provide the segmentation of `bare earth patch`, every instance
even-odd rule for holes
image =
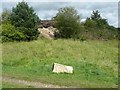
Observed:
[[[35,88],[66,88],[68,87],[55,85],[49,84],[44,84],[40,82],[34,82],[22,80],[15,79],[8,77],[2,77],[2,82],[14,83],[13,84],[16,83],[14,84],[18,84],[27,86],[31,86]]]

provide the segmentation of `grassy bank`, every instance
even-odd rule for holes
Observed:
[[[21,42],[7,43],[3,43],[2,50],[2,55],[3,63],[2,61],[3,67],[3,75],[12,77],[14,78],[27,80],[32,81],[39,81],[45,83],[55,84],[63,86],[84,87],[117,87],[118,75],[118,45],[117,40],[101,41],[95,40],[85,41],[85,42],[69,40],[60,40],[62,39],[54,40],[48,40],[44,39],[46,40],[38,40],[30,42]],[[73,66],[74,70],[74,74],[56,74],[52,73],[52,66],[54,62]]]

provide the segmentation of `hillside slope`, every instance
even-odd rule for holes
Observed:
[[[39,81],[42,83],[46,83],[55,85],[66,86],[81,87],[85,88],[96,87],[117,87],[118,85],[118,44],[117,40],[100,41],[94,40],[87,41],[83,42],[79,41],[67,40],[62,39],[54,40],[41,39],[36,41],[28,42],[21,42],[7,43],[3,43],[2,48],[3,51],[2,54],[3,63],[2,61],[3,67],[3,76],[8,76],[13,78],[26,80],[31,81],[35,81],[35,82]],[[54,62],[72,66],[73,66],[74,70],[74,74],[56,74],[52,73],[52,66]]]

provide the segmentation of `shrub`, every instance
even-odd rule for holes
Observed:
[[[26,42],[27,41],[38,39],[37,38],[39,34],[39,31],[37,29],[29,28],[22,27],[18,27],[17,29],[24,34]]]
[[[98,10],[94,11],[92,12],[94,13],[92,13],[90,18],[87,18],[85,24],[84,22],[84,26],[87,31],[87,33],[85,35],[87,36],[88,33],[88,38],[91,39],[104,39],[102,40],[107,39],[116,39],[118,36],[117,29],[114,27],[109,25],[107,21],[107,19],[102,18]]]
[[[12,25],[10,24],[3,24],[2,27],[2,42],[11,41],[18,41],[25,40],[25,37],[23,33],[21,32],[16,28]]]
[[[85,26],[88,28],[95,28],[96,26],[96,22],[90,19],[87,19],[85,23]]]

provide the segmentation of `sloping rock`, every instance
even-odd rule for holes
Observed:
[[[56,73],[73,73],[73,67],[71,66],[67,66],[62,64],[56,63],[54,63],[53,68],[53,72]]]
[[[54,37],[54,32],[53,31],[48,29],[49,28],[40,28],[38,29],[39,31],[41,36],[42,36],[49,39],[53,39]]]

